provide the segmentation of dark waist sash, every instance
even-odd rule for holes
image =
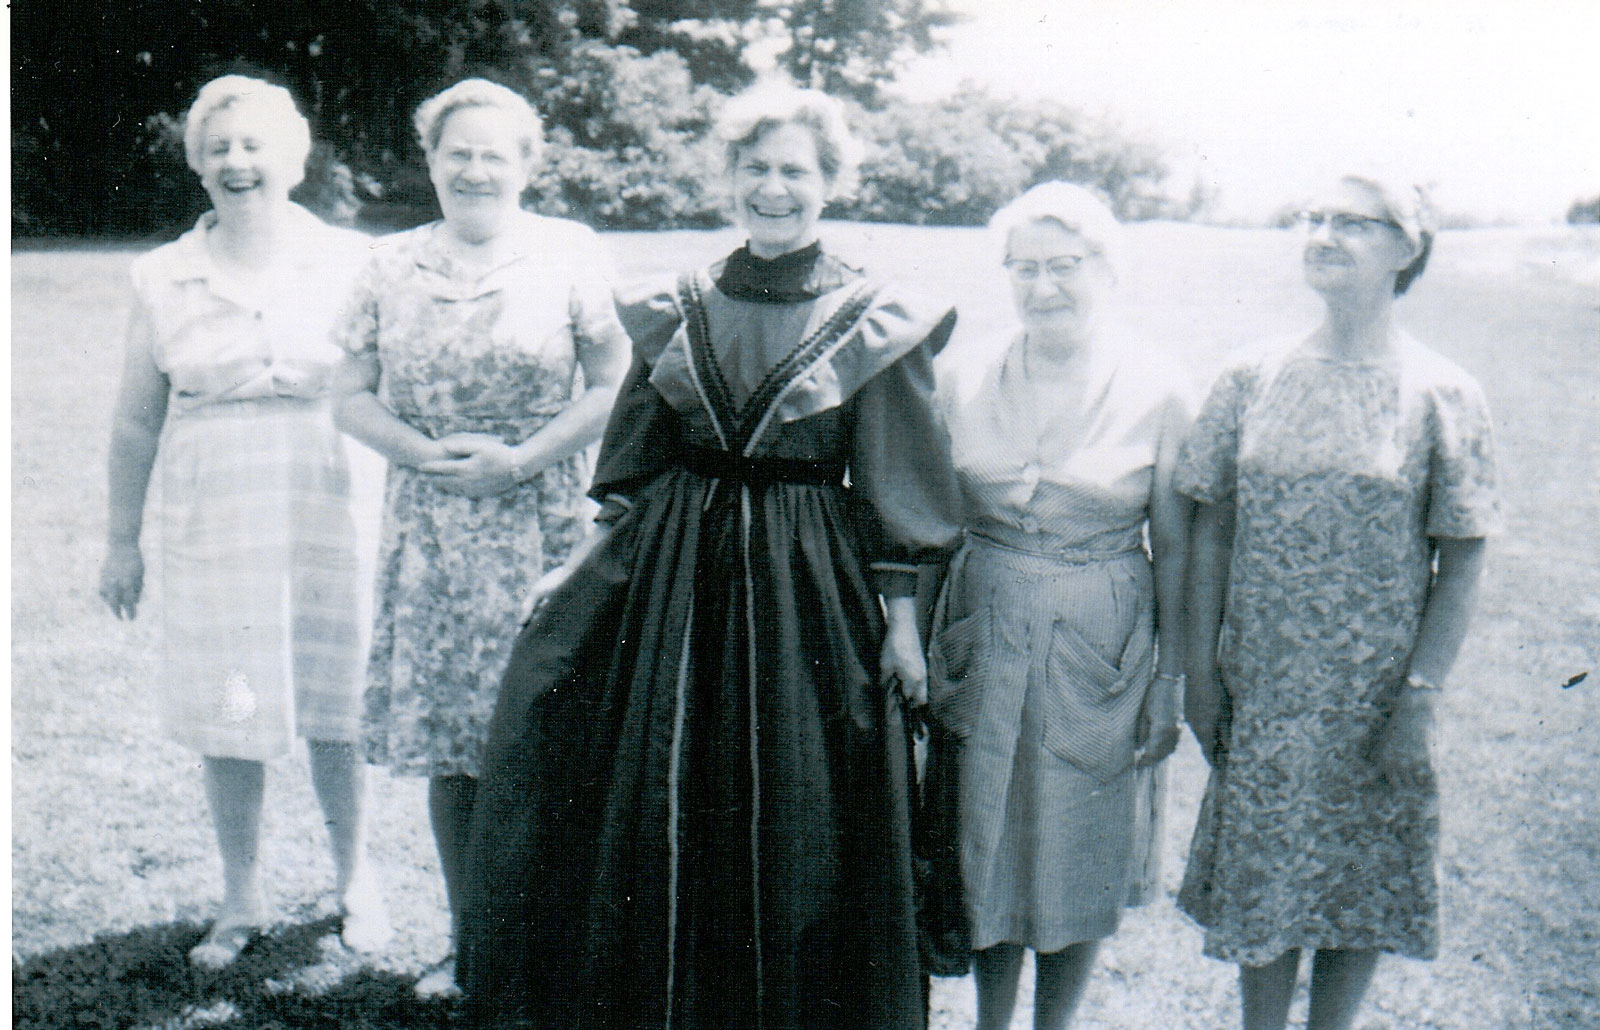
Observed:
[[[711,479],[729,480],[752,486],[762,486],[780,482],[828,486],[843,485],[845,468],[843,462],[767,457],[748,457],[720,449],[689,447],[680,452],[680,462],[684,468],[698,475]]]

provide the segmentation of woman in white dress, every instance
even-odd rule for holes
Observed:
[[[309,741],[312,780],[330,832],[347,944],[365,950],[383,945],[391,929],[364,857],[365,764],[356,755],[360,669],[356,549],[345,444],[333,425],[330,398],[345,356],[330,340],[330,328],[364,248],[360,235],[326,225],[288,199],[310,151],[310,130],[286,89],[232,74],[205,84],[187,115],[184,151],[214,205],[188,234],[135,260],[132,271],[136,295],[110,449],[109,541],[99,593],[118,618],[134,618],[142,592],[144,570],[140,540],[147,490],[158,453],[163,467],[156,518],[160,547],[162,678],[158,695],[162,728],[169,738],[204,755],[205,784],[223,862],[224,896],[210,933],[189,954],[196,967],[221,968],[237,958],[265,917],[257,858],[266,762],[289,751],[297,736]]]

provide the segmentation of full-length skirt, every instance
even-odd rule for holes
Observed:
[[[748,487],[675,468],[660,476],[517,642],[491,727],[475,821],[460,947],[460,973],[475,1014],[485,1025],[590,1028],[911,1028],[925,1025],[923,985],[917,954],[907,814],[908,749],[898,709],[876,681],[883,616],[860,563],[842,487],[782,482]]]

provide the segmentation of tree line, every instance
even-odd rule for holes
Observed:
[[[533,99],[547,123],[546,161],[528,199],[539,211],[581,218],[600,228],[664,228],[720,224],[722,217],[708,132],[718,99],[752,81],[751,53],[761,53],[801,84],[825,89],[851,102],[867,151],[861,191],[829,212],[837,217],[943,225],[980,224],[1001,204],[1036,181],[1060,177],[1098,187],[1124,218],[1189,217],[1205,202],[1198,190],[1170,196],[1161,152],[1086,118],[1067,102],[1007,100],[973,87],[932,103],[898,100],[888,88],[907,57],[931,51],[954,16],[935,0],[339,0],[124,0],[119,4],[18,0],[12,6],[13,233],[19,235],[165,235],[193,220],[207,202],[182,159],[181,116],[199,86],[218,73],[244,69],[267,75],[296,93],[319,141],[298,198],[325,215],[342,218],[360,208],[369,223],[408,224],[431,216],[432,195],[408,116],[419,101],[460,75],[487,72]]]

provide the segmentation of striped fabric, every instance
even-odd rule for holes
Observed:
[[[1072,561],[1010,548],[974,535],[953,566],[931,662],[934,714],[960,743],[962,867],[974,948],[1012,941],[1046,952],[1114,933],[1124,904],[1141,902],[1154,881],[1152,822],[1159,814],[1160,789],[1151,772],[1132,768],[1137,715],[1152,674],[1151,573],[1148,561],[1138,549],[1091,561]]]
[[[1143,545],[1155,456],[1173,406],[1185,404],[1179,379],[1154,361],[1098,352],[1077,389],[1029,383],[1022,374],[1021,339],[995,341],[993,362],[965,380],[946,375],[940,385],[966,508],[967,544],[952,565],[936,617],[929,664],[934,715],[959,743],[961,859],[973,948],[1009,942],[1048,952],[1114,933],[1125,905],[1146,902],[1156,892],[1163,789],[1161,771],[1133,768],[1139,714],[1154,671],[1154,575]]]
[[[207,755],[266,761],[288,751],[295,735],[324,740],[356,740],[360,675],[355,535],[348,497],[349,473],[343,440],[334,429],[327,400],[271,398],[206,405],[170,416],[161,447],[160,574],[163,591],[163,670],[158,702],[162,728],[171,739]]]

